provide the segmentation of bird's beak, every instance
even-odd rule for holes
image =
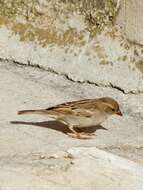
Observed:
[[[123,116],[122,112],[120,111],[119,110],[116,114],[120,116]]]

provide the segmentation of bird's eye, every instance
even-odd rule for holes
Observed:
[[[115,109],[114,108],[111,109],[114,113]]]

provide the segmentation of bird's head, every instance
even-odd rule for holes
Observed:
[[[102,109],[109,115],[118,114],[116,115],[122,116],[123,115],[121,111],[120,112],[120,108],[118,102],[112,98],[108,97],[106,97],[98,99],[102,102],[101,103]]]

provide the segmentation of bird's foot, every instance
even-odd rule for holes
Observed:
[[[91,139],[91,134],[89,135],[86,133],[68,133],[69,136],[73,138],[82,139]]]

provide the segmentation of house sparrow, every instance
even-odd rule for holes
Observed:
[[[108,117],[114,114],[116,114],[122,116],[122,114],[120,110],[118,102],[112,98],[108,97],[102,97],[104,98],[93,99],[89,99],[74,101],[61,104],[45,109],[33,110],[23,110],[18,112],[18,114],[37,114],[46,115],[58,121],[67,125],[71,131],[73,133],[67,133],[71,136],[75,138],[81,139],[90,138],[91,134],[85,135],[85,133],[80,133],[75,130],[74,127],[79,128],[81,128],[95,125],[99,125],[105,121]]]

